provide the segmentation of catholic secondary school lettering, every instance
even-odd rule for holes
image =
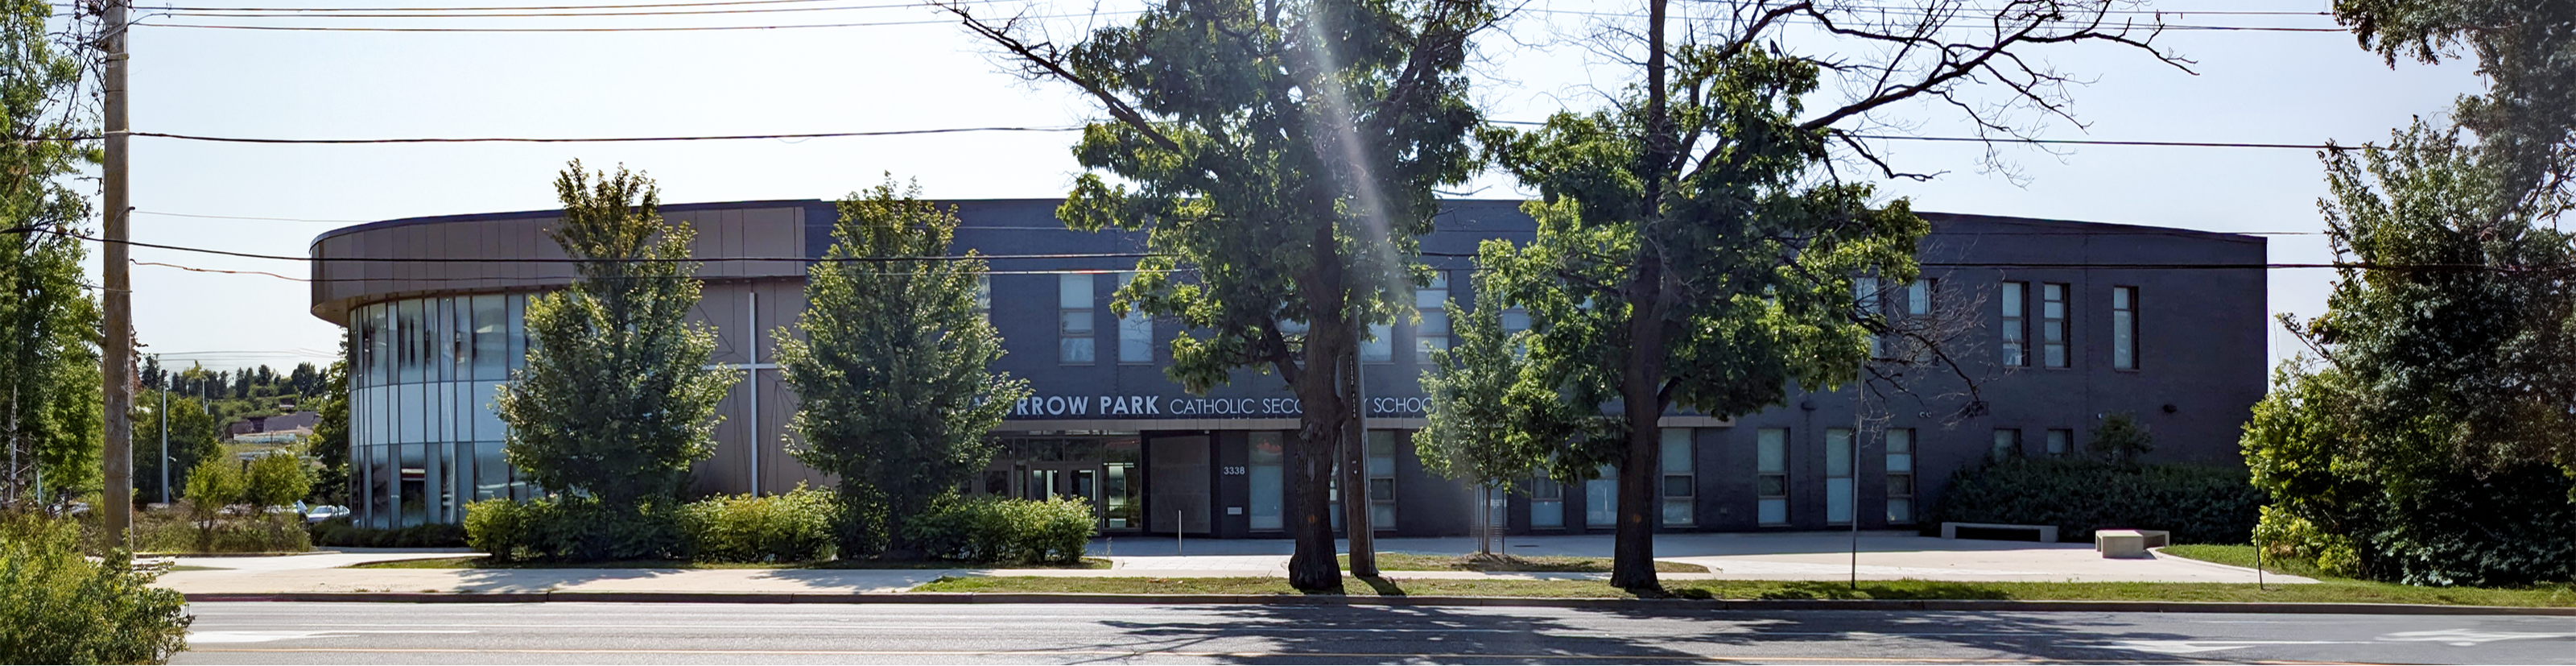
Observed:
[[[1012,417],[1112,416],[1143,417],[1294,417],[1302,414],[1301,404],[1297,398],[1211,398],[1189,397],[1173,398],[1151,395],[1111,395],[1077,396],[1033,396],[1016,401],[1010,413]],[[1382,397],[1366,399],[1371,415],[1420,415],[1426,412],[1429,399],[1421,397]]]

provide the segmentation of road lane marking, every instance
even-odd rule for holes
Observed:
[[[2109,647],[2176,655],[2225,650],[2239,649],[2263,645],[2366,644],[2374,641],[2337,641],[2319,640],[2297,641],[2235,640],[2123,640],[2112,643]]]
[[[2566,633],[2543,633],[2476,631],[2467,629],[2446,629],[2440,630],[2391,633],[2380,637],[2381,641],[2411,641],[2440,642],[2452,646],[2469,647],[2488,642],[2511,640],[2556,639],[2576,638],[2576,634]]]
[[[469,634],[477,632],[462,630],[328,630],[324,631],[191,631],[186,639],[190,644],[205,643],[223,644],[268,642],[320,638],[338,638],[353,637],[359,634]]]
[[[1497,654],[1437,653],[1157,651],[1109,650],[974,650],[946,651],[858,650],[682,650],[660,649],[487,649],[289,648],[220,648],[190,651],[195,652],[246,653],[499,654],[697,655],[782,656],[919,656],[942,657],[983,656],[1077,656],[1243,658],[1300,657],[1321,658],[1369,658],[1392,657],[1478,659],[1518,659],[1548,661],[1581,660],[1620,662],[1805,662],[1850,663],[2031,664],[2030,658],[1916,658],[1666,655]],[[2313,663],[2309,662],[2255,662],[2260,663]]]

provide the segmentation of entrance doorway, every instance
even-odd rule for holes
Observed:
[[[1035,500],[1074,499],[1091,503],[1103,533],[1137,532],[1142,530],[1143,492],[1140,475],[1141,447],[1135,434],[1031,434],[998,436],[998,449],[981,482],[968,490],[973,494]]]

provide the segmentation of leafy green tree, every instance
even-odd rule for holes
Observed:
[[[344,330],[341,348],[342,356],[321,372],[317,397],[310,403],[317,414],[317,421],[308,440],[310,450],[320,467],[320,477],[315,485],[313,500],[325,504],[347,504],[353,495],[349,486],[351,477],[349,468],[350,446],[349,402],[347,384],[347,337]]]
[[[530,300],[526,326],[531,342],[526,364],[496,398],[499,416],[509,427],[506,460],[537,486],[555,493],[585,495],[615,508],[673,501],[683,489],[690,465],[713,455],[717,405],[740,372],[710,365],[717,338],[710,327],[686,322],[701,298],[695,263],[688,260],[692,228],[665,223],[658,215],[658,192],[650,178],[619,168],[615,173],[599,172],[596,184],[576,159],[554,183],[564,207],[562,222],[549,233],[575,263],[579,278],[561,291]]]
[[[2323,202],[2330,240],[2344,263],[2326,312],[2311,321],[2284,321],[2315,350],[2315,358],[2285,363],[2241,440],[2256,483],[2272,495],[2257,537],[2346,574],[2421,584],[2511,584],[2576,578],[2576,484],[2570,484],[2576,415],[2576,292],[2563,278],[2564,267],[2576,259],[2576,237],[2544,223],[2564,206],[2523,195],[2530,174],[2511,151],[2499,152],[2419,120],[2383,145],[2327,155],[2329,198]]]
[[[1562,416],[1538,418],[1530,414],[1565,409],[1551,388],[1537,381],[1537,375],[1525,371],[1521,356],[1529,334],[1505,332],[1500,318],[1503,308],[1488,306],[1466,311],[1456,319],[1453,332],[1459,340],[1452,348],[1431,353],[1434,369],[1423,374],[1422,384],[1429,398],[1428,425],[1413,437],[1419,458],[1426,470],[1443,477],[1469,482],[1481,492],[1479,507],[1488,506],[1492,494],[1534,474],[1572,433],[1530,428],[1535,424],[1569,424],[1576,420]],[[1492,553],[1486,533],[1479,532],[1479,553]],[[1443,305],[1451,312],[1462,312],[1453,301]]]
[[[256,457],[250,461],[243,478],[242,501],[261,508],[290,505],[310,494],[314,483],[314,472],[311,459],[304,456],[302,450],[287,448]]]
[[[18,0],[0,6],[0,101],[0,163],[0,230],[0,304],[0,434],[7,450],[0,458],[0,505],[18,506],[100,488],[101,422],[97,304],[83,286],[84,247],[72,235],[92,213],[86,198],[70,186],[93,149],[87,144],[42,138],[95,134],[98,120],[80,105],[81,60],[56,46],[46,29],[53,12],[47,3]]]
[[[172,486],[168,496],[174,500],[183,497],[189,473],[202,462],[219,459],[222,453],[219,422],[195,397],[172,396],[168,405],[168,457],[172,459],[168,476]],[[147,400],[138,395],[138,409],[133,418],[133,470],[137,501],[146,503],[159,502],[164,495],[161,489],[163,457],[161,404],[156,395]]]
[[[1920,13],[1820,3],[1728,3],[1681,44],[1668,44],[1666,0],[1649,0],[1640,78],[1611,111],[1557,114],[1535,131],[1489,130],[1481,135],[1497,164],[1543,196],[1524,208],[1539,222],[1538,236],[1524,248],[1489,241],[1479,252],[1503,302],[1527,306],[1538,334],[1529,347],[1532,369],[1570,405],[1585,436],[1554,458],[1559,478],[1581,478],[1604,464],[1615,466],[1619,480],[1612,584],[1631,589],[1659,589],[1652,562],[1660,470],[1658,420],[1670,406],[1731,418],[1783,403],[1792,387],[1813,390],[1854,381],[1870,358],[1868,338],[1891,329],[1885,317],[1855,308],[1854,278],[1869,274],[1898,284],[1915,278],[1914,243],[1929,229],[1904,200],[1878,202],[1873,189],[1830,168],[1837,158],[1874,165],[1888,177],[1930,177],[1898,172],[1852,132],[1907,100],[1938,97],[1993,139],[2016,137],[2049,116],[2064,117],[2068,76],[2022,53],[2035,47],[2095,43],[2140,48],[2170,64],[2180,62],[2149,47],[2145,27],[2108,18],[2112,3],[2030,0],[1987,9],[1925,2]],[[1829,72],[1841,103],[1810,110],[1806,102]],[[1980,85],[1994,85],[1995,100],[1972,104]],[[1827,36],[1788,35],[1812,25],[1831,26]]]
[[[1145,230],[1152,252],[1112,301],[1113,311],[1139,310],[1179,321],[1185,331],[1172,342],[1170,376],[1195,393],[1228,383],[1239,368],[1277,374],[1298,397],[1302,411],[1296,441],[1284,451],[1287,525],[1295,543],[1288,579],[1302,590],[1340,587],[1326,493],[1339,453],[1355,575],[1373,575],[1357,392],[1358,348],[1367,325],[1391,321],[1410,304],[1407,292],[1429,278],[1412,260],[1439,207],[1432,188],[1465,180],[1475,163],[1466,136],[1477,121],[1464,70],[1470,36],[1495,19],[1483,0],[1295,0],[1180,0],[1148,8],[1133,23],[1099,29],[1078,46],[1062,47],[974,17],[972,2],[942,4],[1022,65],[1025,75],[1071,83],[1103,105],[1112,120],[1091,125],[1073,152],[1087,170],[1056,214],[1072,228]]]
[[[958,221],[953,213],[919,199],[917,186],[899,192],[891,181],[840,201],[833,245],[823,261],[810,268],[806,291],[809,304],[799,323],[804,339],[782,330],[776,334],[783,377],[801,399],[791,426],[801,438],[794,455],[807,464],[837,476],[843,505],[850,514],[842,552],[864,552],[877,535],[889,539],[892,554],[908,557],[916,552],[908,526],[988,464],[993,449],[986,437],[1016,401],[1029,395],[1026,382],[988,369],[1004,355],[999,336],[977,305],[978,282],[985,270],[982,260],[926,261],[903,258],[947,256]],[[864,534],[876,515],[882,515],[883,533]]]
[[[2458,97],[2451,120],[2481,137],[2475,150],[2484,168],[2493,170],[2493,196],[2501,203],[2486,212],[2493,216],[2527,206],[2552,213],[2564,209],[2576,180],[2576,2],[2565,0],[2337,0],[2332,4],[2338,21],[2350,27],[2363,45],[2381,55],[2392,67],[2400,57],[2431,63],[2458,57],[2458,47],[2466,46],[2487,89]]]

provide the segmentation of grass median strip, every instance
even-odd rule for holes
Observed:
[[[2560,586],[2521,589],[2433,588],[2350,581],[2270,586],[2262,590],[2251,584],[2205,583],[2096,583],[1897,581],[1861,581],[1856,587],[1841,581],[1762,581],[1696,580],[1666,582],[1671,597],[1720,599],[2181,601],[2303,603],[2387,603],[2543,607],[2576,607],[2576,589]],[[1279,578],[946,577],[911,589],[916,592],[1302,595]],[[1399,573],[1383,579],[1345,578],[1344,593],[1354,596],[1418,595],[1571,598],[1637,598],[1634,594],[1599,581],[1406,579]]]
[[[1111,569],[1111,561],[1099,558],[1083,558],[1081,565],[995,565],[941,561],[885,561],[869,560],[781,563],[730,563],[675,560],[629,560],[596,562],[492,561],[480,556],[410,559],[355,564],[345,568],[376,569],[681,569],[704,570],[729,569],[838,569],[871,570],[986,569]]]
[[[1464,555],[1381,552],[1376,554],[1377,565],[1381,571],[1464,571],[1499,572],[1607,573],[1611,571],[1612,558],[1571,556],[1520,556],[1505,554],[1468,554]],[[1698,565],[1659,560],[1655,562],[1655,570],[1662,573],[1709,573],[1708,568]],[[1346,569],[1349,564],[1349,555],[1339,556],[1339,563]]]

